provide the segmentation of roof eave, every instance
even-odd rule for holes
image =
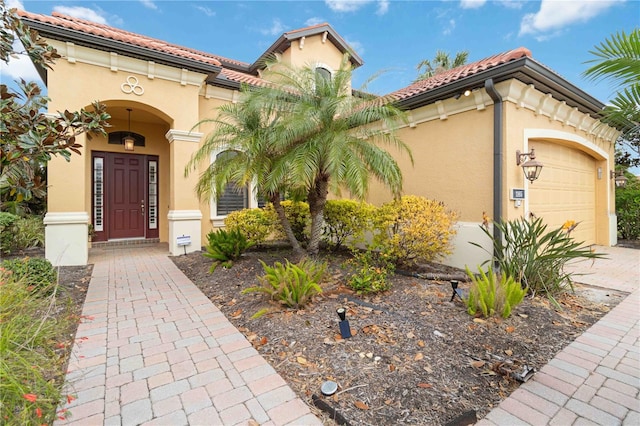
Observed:
[[[121,54],[170,66],[182,68],[207,75],[207,81],[213,80],[221,72],[222,67],[212,64],[208,64],[192,59],[169,54],[138,46],[66,28],[62,28],[51,24],[45,23],[26,17],[20,18],[31,28],[37,31],[42,36],[66,42],[71,42],[100,50],[112,51]]]
[[[600,118],[604,104],[566,80],[530,58],[520,58],[488,69],[414,96],[398,101],[398,105],[404,109],[414,109],[444,99],[454,96],[463,90],[484,87],[484,82],[491,77],[496,84],[514,78],[528,84],[533,84],[539,90],[545,93],[550,93],[556,98],[565,101],[569,106],[576,107],[583,113],[587,113],[596,118]]]

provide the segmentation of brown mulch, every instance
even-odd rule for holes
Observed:
[[[343,266],[348,255],[328,253],[321,256],[330,263],[330,279],[323,285],[324,293],[304,310],[285,309],[267,300],[263,294],[241,294],[241,290],[257,284],[257,276],[263,274],[259,259],[269,264],[286,258],[292,254],[285,249],[265,249],[247,252],[231,269],[218,268],[210,275],[211,261],[198,252],[172,258],[175,263],[210,299],[249,340],[301,398],[306,401],[327,424],[332,424],[331,416],[314,407],[313,399],[318,397],[351,425],[420,424],[444,424],[474,410],[480,419],[520,385],[513,377],[529,368],[538,369],[624,298],[624,293],[576,286],[576,293],[558,298],[563,309],[557,309],[545,298],[526,298],[506,321],[500,318],[483,319],[470,317],[459,300],[450,303],[452,291],[449,281],[431,281],[404,275],[393,275],[391,290],[375,296],[357,295],[345,286],[348,270]],[[336,308],[345,306],[353,337],[341,339]],[[458,270],[436,264],[430,264],[418,272],[432,276],[459,274]],[[329,379],[339,384],[338,392],[332,397],[321,397],[320,386]],[[253,314],[266,307],[273,311],[257,319],[250,319]],[[469,286],[464,283],[459,286],[464,290]]]

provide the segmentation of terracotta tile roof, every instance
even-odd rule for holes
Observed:
[[[387,95],[397,100],[402,100],[437,88],[473,75],[505,63],[526,57],[531,58],[532,54],[529,50],[523,47],[520,47],[515,49],[480,60],[476,62],[445,71],[427,79],[416,82],[406,87],[391,93]]]
[[[39,21],[47,24],[117,41],[136,46],[150,49],[156,51],[187,58],[212,65],[221,66],[221,62],[214,56],[152,38],[101,24],[72,17],[55,12],[51,16],[31,13],[24,11],[18,11],[20,16]]]
[[[287,35],[296,34],[294,33],[309,31],[318,28],[326,27],[330,25],[329,24],[325,22],[313,25],[303,28],[293,30],[285,32],[284,34]]]

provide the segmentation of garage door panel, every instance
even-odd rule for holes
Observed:
[[[582,152],[572,148],[549,142],[531,142],[531,146],[535,148],[539,159],[544,165],[540,178],[529,186],[529,210],[537,216],[542,218],[552,228],[559,227],[568,220],[573,220],[580,223],[571,235],[579,241],[583,241],[588,244],[594,244],[596,239],[595,215],[596,195],[595,191],[596,175],[596,163],[593,158]]]

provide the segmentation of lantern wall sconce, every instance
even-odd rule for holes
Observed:
[[[621,171],[615,171],[611,170],[610,173],[610,179],[614,179],[615,186],[618,188],[625,188],[628,181],[628,179],[623,175],[625,174]]]
[[[129,134],[125,137],[123,139],[123,143],[125,151],[134,151],[135,138],[130,134],[131,128],[130,122],[131,122],[130,118],[132,109],[128,108],[127,107],[128,115],[128,130]]]
[[[519,150],[516,151],[516,163],[519,167],[521,165],[526,179],[532,183],[539,178],[541,171],[543,167],[543,164],[535,159],[535,149],[532,148],[530,152],[523,153]]]

